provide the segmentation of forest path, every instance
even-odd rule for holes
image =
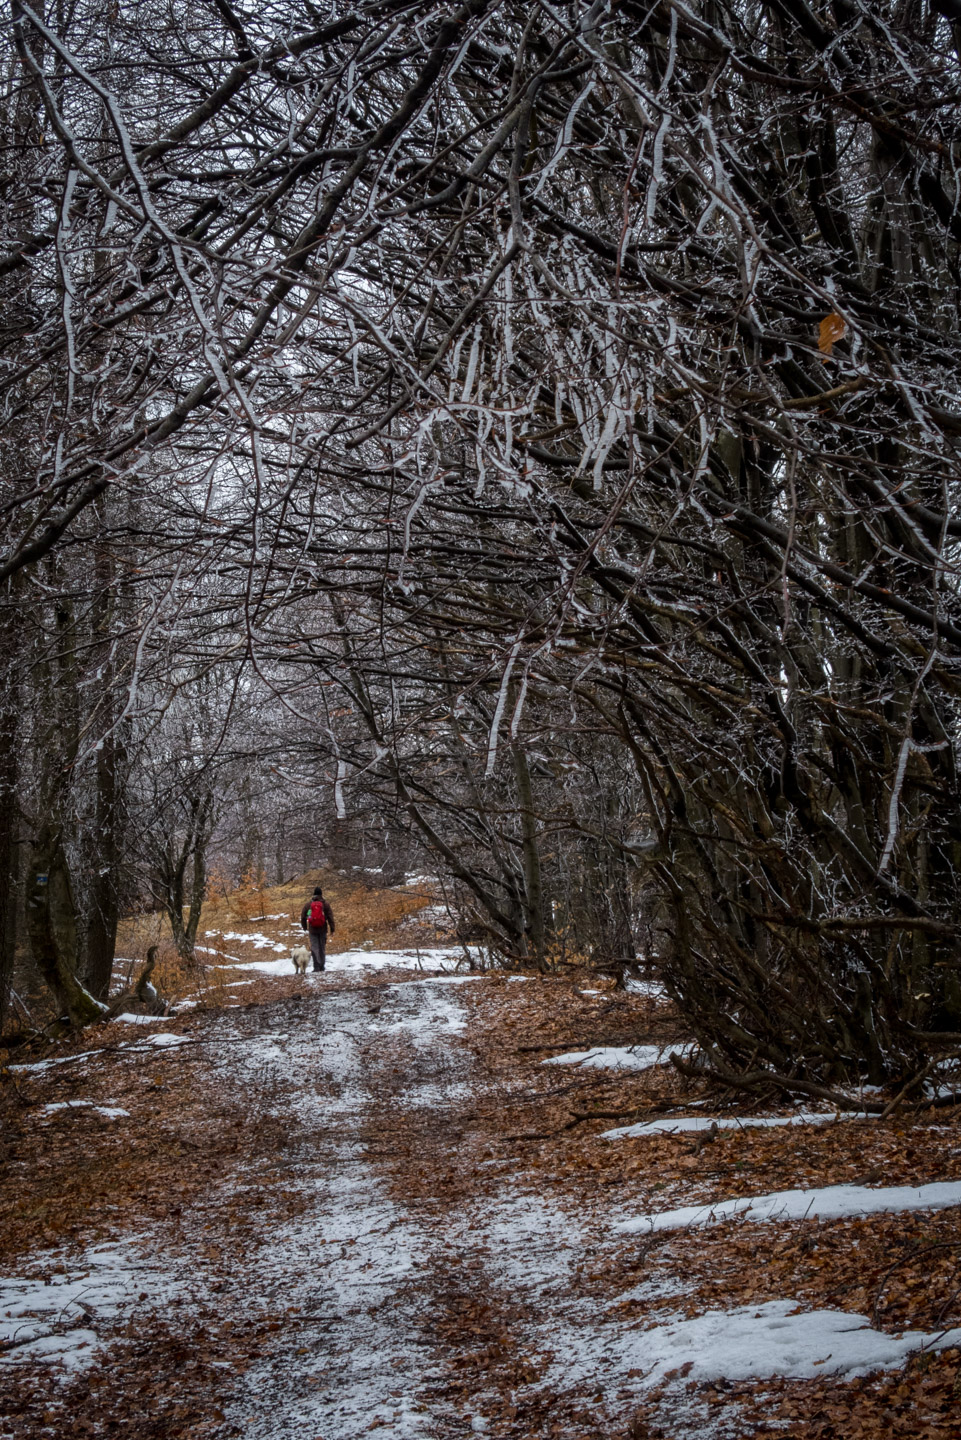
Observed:
[[[961,1149],[961,1116],[937,1112],[916,1121],[789,1125],[783,1113],[760,1128],[723,1129],[705,1146],[689,1133],[608,1138],[617,1117],[656,1117],[717,1100],[654,1059],[677,1034],[677,1019],[655,991],[626,993],[558,977],[424,976],[369,970],[300,978],[271,972],[242,984],[225,1008],[199,1009],[146,1026],[102,1027],[84,1052],[53,1056],[10,1076],[5,1090],[7,1166],[0,1173],[0,1390],[0,1440],[237,1440],[347,1440],[370,1432],[400,1440],[726,1440],[747,1435],[955,1440],[961,1392],[961,1347],[919,1354],[950,1316],[956,1292],[957,1210],[793,1220],[628,1232],[617,1226],[657,1212],[801,1186],[917,1185],[954,1178]],[[888,1372],[856,1379],[860,1355]]]
[[[283,1164],[287,1216],[279,1216],[259,1246],[236,1254],[221,1245],[219,1312],[260,1310],[274,1327],[225,1406],[225,1431],[259,1440],[346,1440],[371,1429],[400,1437],[509,1433],[610,1436],[616,1385],[633,1366],[629,1333],[615,1322],[599,1324],[587,1282],[578,1280],[584,1261],[614,1248],[603,1206],[588,1218],[515,1185],[489,1147],[484,1114],[503,1120],[503,1108],[523,1101],[511,1084],[485,1070],[463,1040],[469,1017],[460,984],[436,979],[317,994],[245,1013],[210,1058],[223,1086],[245,1094],[249,1106],[290,1126]],[[232,1189],[242,1192],[276,1181],[277,1156],[268,1152],[232,1177]]]

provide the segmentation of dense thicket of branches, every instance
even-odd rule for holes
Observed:
[[[78,654],[50,616],[94,576],[82,655],[98,683],[88,734],[139,762],[154,728],[142,716],[226,663],[273,696],[274,731],[329,768],[339,815],[362,803],[404,817],[444,866],[503,951],[547,963],[569,944],[617,966],[643,941],[656,956],[717,1071],[732,1080],[906,1077],[961,1033],[958,746],[959,241],[958,96],[961,7],[948,0],[657,0],[653,3],[275,5],[122,5],[110,16],[83,0],[54,18],[15,0],[7,39],[1,349],[5,601],[42,630],[58,656]],[[22,697],[40,681],[5,619],[4,785],[15,790]],[[54,764],[28,826],[58,832],[57,801],[77,775],[81,751]],[[122,767],[106,760],[88,782],[108,830]]]

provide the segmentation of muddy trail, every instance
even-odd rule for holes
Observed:
[[[625,1217],[785,1183],[856,1180],[868,1161],[889,1179],[908,1175],[903,1130],[820,1125],[786,1143],[784,1129],[620,1143],[604,1138],[606,1125],[678,1106],[678,1079],[668,1066],[637,1074],[541,1063],[574,1041],[667,1043],[672,1021],[649,997],[582,991],[567,983],[442,976],[344,983],[329,975],[312,983],[276,982],[277,998],[191,1018],[76,1061],[20,1075],[16,1164],[37,1170],[54,1134],[62,1168],[87,1159],[97,1195],[72,1242],[30,1252],[0,1292],[0,1308],[20,1305],[23,1326],[2,1358],[2,1436],[247,1436],[254,1440],[342,1440],[372,1431],[396,1437],[613,1437],[866,1434],[886,1433],[954,1435],[959,1352],[943,1348],[878,1378],[792,1378],[783,1343],[775,1378],[699,1376],[691,1358],[711,1343],[711,1316],[749,1316],[741,1349],[776,1340],[792,1308],[865,1304],[864,1277],[874,1251],[889,1259],[893,1232],[948,1249],[953,1213],[839,1222],[816,1231],[827,1262],[815,1267],[804,1223],[624,1233]],[[959,1132],[942,1121],[926,1131],[925,1172],[948,1173]],[[890,1366],[905,1360],[894,1336],[920,1319],[914,1292],[914,1311],[891,1312]],[[50,1208],[55,1176],[27,1202]],[[113,1210],[108,1195],[127,1176],[125,1200]],[[908,1304],[895,1284],[886,1303]]]

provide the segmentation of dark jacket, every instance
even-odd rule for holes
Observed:
[[[333,913],[330,904],[325,898],[323,904],[327,925],[332,936],[335,932],[335,923]],[[302,909],[300,922],[303,930],[307,932],[310,907],[313,901],[309,899]]]

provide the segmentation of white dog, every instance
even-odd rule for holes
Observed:
[[[295,972],[302,975],[306,974],[310,960],[310,951],[306,946],[302,945],[292,949],[291,958],[295,967]]]

